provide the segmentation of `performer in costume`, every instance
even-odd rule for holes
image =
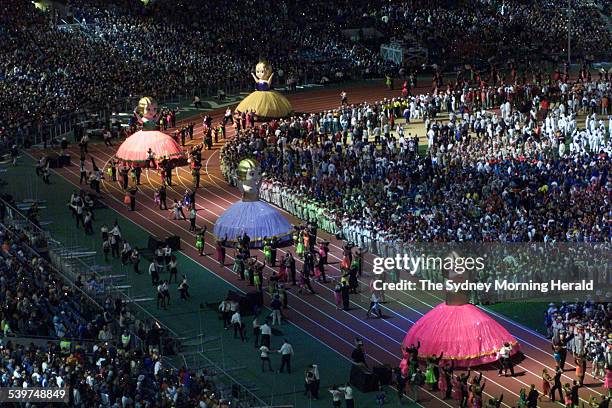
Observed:
[[[430,357],[427,359],[427,363],[425,375],[425,382],[428,386],[430,390],[434,390],[438,380],[435,375],[434,370],[435,361],[435,357]]]
[[[272,253],[271,244],[270,240],[266,239],[264,239],[264,243],[263,250],[265,258],[265,262],[270,266],[272,266]]]
[[[297,253],[298,257],[303,258],[304,252],[304,248],[303,235],[302,233],[298,233],[296,247],[296,255]]]
[[[216,248],[217,260],[221,266],[225,264],[226,251],[224,243],[225,239],[223,241],[219,240],[216,240]]]
[[[462,396],[462,392],[461,388],[462,384],[460,380],[460,377],[456,376],[454,376],[451,381],[451,393],[452,399],[457,400],[455,401],[460,401]]]
[[[310,235],[307,228],[306,228],[302,231],[304,246],[305,249],[309,249],[310,247]]]
[[[542,372],[542,394],[541,399],[544,395],[550,398],[551,383],[553,380],[549,373],[548,372],[547,368],[544,368]]]
[[[286,258],[285,258],[280,262],[278,276],[278,281],[281,282],[287,282],[288,278],[287,269],[288,265],[287,264]]]
[[[233,271],[239,278],[241,280],[245,280],[244,268],[244,264],[243,257],[241,253],[237,253],[234,258]]]
[[[251,73],[252,76],[256,83],[256,91],[267,91],[271,89],[272,79],[274,75],[269,64],[261,60],[256,66],[255,73]]]
[[[244,114],[254,113],[257,119],[268,118],[280,118],[288,116],[293,110],[291,103],[281,94],[272,90],[272,82],[273,74],[271,66],[266,61],[260,61],[256,66],[255,71],[252,75],[255,82],[255,91],[246,97],[236,108],[236,112]]]
[[[133,176],[139,181],[141,168],[161,168],[163,173],[162,184],[167,180],[171,185],[171,169],[175,166],[181,166],[187,163],[187,159],[185,153],[179,144],[168,135],[158,130],[161,114],[157,103],[152,97],[146,96],[140,99],[134,111],[134,116],[142,130],[137,131],[122,142],[115,154],[114,160],[120,163],[122,162],[134,168]]]
[[[242,199],[231,206],[219,217],[214,226],[213,232],[218,239],[225,238],[228,244],[236,245],[241,242],[245,249],[256,247],[261,248],[266,237],[274,239],[280,244],[291,242],[291,224],[284,218],[282,214],[268,203],[259,200],[259,191],[261,179],[259,162],[252,159],[244,159],[239,164],[237,170],[238,186],[242,192]],[[242,238],[247,236],[248,242]]]
[[[509,370],[514,376],[511,357],[518,352],[520,347],[516,339],[492,317],[482,310],[468,302],[469,294],[465,292],[447,291],[445,303],[439,305],[420,318],[410,329],[404,338],[403,345],[407,346],[418,341],[422,343],[422,354],[428,356],[438,355],[444,351],[442,359],[445,363],[454,362],[454,367],[467,367],[481,365],[499,361],[501,371]],[[466,281],[466,275],[458,274],[453,270],[444,270],[444,275],[456,282],[460,283]],[[459,257],[454,250],[449,256]]]
[[[142,127],[144,131],[153,130],[159,130],[159,124],[160,114],[157,102],[152,98],[147,96],[140,99],[137,107],[134,111],[134,115],[135,115],[138,122]]]
[[[204,237],[201,231],[196,236],[195,245],[196,249],[197,249],[200,256],[202,256],[204,252]]]
[[[451,399],[452,384],[453,370],[453,364],[449,365],[445,365],[440,367],[440,373],[438,381],[438,389],[444,393],[444,399]]]

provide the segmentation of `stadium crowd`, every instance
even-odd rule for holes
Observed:
[[[116,0],[111,2],[92,0],[72,4],[72,12],[80,24],[56,26],[56,14],[40,12],[31,2],[9,0],[1,5],[0,31],[7,40],[0,45],[3,55],[10,56],[0,63],[0,127],[26,133],[42,123],[52,122],[62,115],[89,109],[114,109],[116,101],[122,101],[133,95],[149,94],[160,100],[169,97],[223,84],[245,82],[253,68],[253,62],[262,56],[270,60],[275,67],[280,85],[307,77],[310,82],[330,81],[362,74],[366,69],[377,74],[388,67],[374,53],[344,40],[335,33],[314,31],[307,27],[298,27],[295,21],[287,18],[287,6],[284,2],[279,9],[254,4],[198,1],[180,3],[159,0],[146,8],[139,0]],[[275,27],[272,31],[261,27]],[[199,12],[205,6],[207,13]]]
[[[89,110],[113,109],[133,95],[150,94],[159,100],[208,88],[214,90],[219,85],[250,83],[248,79],[254,61],[261,57],[268,59],[276,69],[278,85],[304,80],[323,83],[345,79],[400,74],[400,69],[378,57],[378,43],[354,42],[340,31],[346,28],[374,27],[382,33],[382,41],[410,34],[420,43],[426,43],[431,49],[431,61],[444,65],[444,61],[485,61],[490,54],[510,59],[510,54],[501,52],[502,47],[522,54],[537,39],[542,45],[529,56],[563,51],[565,23],[563,6],[543,0],[515,3],[473,0],[463,2],[415,0],[372,7],[371,2],[283,2],[273,5],[248,3],[155,1],[145,7],[139,0],[89,0],[70,3],[68,9],[79,24],[59,25],[67,17],[57,12],[41,12],[30,2],[7,0],[1,6],[0,31],[5,39],[0,46],[4,58],[0,64],[0,127],[22,135],[35,131],[67,114]],[[610,49],[610,34],[599,8],[587,1],[573,0],[572,4],[574,23],[572,27],[573,51],[582,57],[589,51]],[[479,40],[484,35],[491,40],[483,44]]]
[[[460,87],[453,91],[414,96],[370,104],[343,106],[335,110],[271,123],[260,128],[244,128],[221,150],[225,175],[231,179],[236,165],[243,157],[258,157],[269,180],[262,190],[263,197],[308,221],[315,221],[330,233],[342,232],[347,239],[375,253],[392,256],[399,246],[417,241],[590,242],[609,241],[609,228],[606,221],[607,205],[600,206],[609,194],[610,122],[605,114],[611,82],[560,83],[554,92],[550,85],[501,86],[480,92],[472,88]],[[405,131],[397,118],[425,118],[427,146],[425,154],[418,155],[420,138]],[[579,128],[576,118],[578,112],[588,114],[585,128]],[[493,96],[490,108],[500,106],[500,112],[482,109],[491,91]],[[450,119],[444,123],[434,117],[445,110]]]
[[[162,356],[168,349],[168,343],[163,340],[165,334],[157,325],[136,319],[121,299],[107,296],[100,307],[89,296],[96,296],[102,281],[93,274],[85,278],[78,276],[73,285],[67,283],[44,258],[32,249],[45,247],[45,238],[36,229],[11,225],[10,218],[0,233],[1,248],[0,253],[0,387],[43,387],[67,389],[71,406],[78,407],[111,406],[134,407],[160,406],[193,407],[208,407],[219,406],[220,401],[214,394],[218,389],[214,382],[214,373],[203,369],[197,373],[184,368],[178,370],[169,366]]]
[[[568,6],[571,6],[571,47],[575,56],[595,58],[605,56],[612,42],[606,19],[609,12],[603,2],[599,5],[595,1],[576,0],[561,2],[542,0],[516,2],[479,0],[475,1],[461,1],[441,0],[435,1],[413,0],[387,3],[373,10],[368,2],[351,2],[351,6],[342,9],[342,22],[347,25],[358,25],[366,22],[377,28],[387,38],[394,38],[412,45],[422,45],[428,49],[430,61],[440,64],[462,64],[466,61],[483,62],[493,56],[502,60],[528,61],[535,55],[540,55],[545,59],[563,58],[567,52],[567,36]],[[331,13],[336,4],[328,3],[326,13]]]
[[[609,75],[592,78],[585,67],[575,82],[557,73],[543,79],[538,72],[504,82],[495,75],[482,79],[478,70],[469,70],[451,87],[437,78],[430,94],[411,95],[408,89],[402,97],[368,104],[343,105],[337,109],[241,129],[221,152],[226,178],[234,179],[237,162],[246,157],[258,157],[267,176],[261,197],[334,234],[339,234],[370,252],[392,257],[414,241],[609,242],[610,163],[612,122],[609,109],[611,86]],[[482,61],[495,54],[508,59],[520,52],[531,56],[562,55],[565,51],[565,7],[549,0],[517,2],[418,0],[373,7],[371,2],[282,2],[273,3],[206,1],[158,1],[146,7],[138,0],[82,0],[70,6],[79,23],[58,28],[56,14],[40,12],[31,2],[4,0],[0,6],[0,53],[0,128],[2,143],[84,109],[113,109],[115,102],[146,93],[160,99],[226,83],[247,83],[253,62],[263,55],[276,69],[279,85],[305,79],[322,82],[399,73],[399,68],[383,62],[376,51],[342,36],[340,30],[370,21],[385,37],[407,37],[430,45],[431,60],[442,65],[456,61]],[[102,308],[96,308],[84,293],[96,293],[101,284],[95,274],[77,279],[74,290],[28,247],[42,240],[14,227],[0,231],[0,332],[3,337],[0,353],[0,385],[5,386],[69,386],[72,406],[214,406],[211,375],[169,369],[161,356],[161,333],[155,325],[136,320],[122,300],[107,297]],[[599,9],[587,1],[573,0],[572,48],[584,57],[610,49],[610,33]],[[580,351],[578,323],[595,330],[609,311],[580,309],[549,310],[547,320],[554,344]],[[425,142],[402,125],[413,120],[425,120]],[[18,343],[11,338],[34,336],[51,339],[46,345]],[[593,350],[592,359],[600,359],[601,352]],[[571,344],[562,332],[574,334]],[[579,125],[578,116],[586,116],[584,126]]]

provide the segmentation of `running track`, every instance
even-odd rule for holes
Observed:
[[[364,293],[351,296],[351,311],[336,310],[332,285],[311,281],[316,294],[298,295],[294,287],[288,291],[289,310],[285,312],[290,321],[344,357],[350,356],[355,338],[362,338],[370,365],[386,363],[396,366],[401,358],[400,346],[406,332],[420,317],[443,300],[435,294],[422,292],[395,292],[386,294],[383,309],[386,319],[364,319],[369,302],[369,280],[367,272],[372,265],[372,256],[368,253],[364,258],[364,277],[359,281]],[[181,237],[183,253],[243,292],[254,290],[232,273],[233,252],[228,250],[229,261],[223,267],[214,260],[214,238],[211,233],[215,220],[232,204],[241,198],[238,190],[228,185],[219,172],[219,144],[211,151],[204,150],[201,186],[197,193],[197,224],[208,227],[205,249],[208,256],[199,257],[194,245],[194,235],[188,231],[188,221],[170,220],[167,211],[159,211],[153,200],[153,193],[160,185],[160,177],[156,172],[144,173],[137,200],[137,212],[130,212],[123,203],[124,193],[119,184],[107,180],[103,184],[103,198],[109,207],[136,223],[155,236],[177,235]],[[541,374],[543,367],[554,373],[554,362],[551,356],[549,341],[539,334],[499,315],[493,316],[517,338],[526,357],[515,366],[516,377],[498,377],[496,369],[489,367],[482,370],[483,378],[486,382],[483,398],[499,397],[503,392],[505,408],[514,406],[521,388],[529,389],[530,383],[541,389]],[[333,108],[338,105],[340,90],[322,90],[289,95],[296,112],[312,112]],[[348,89],[349,102],[375,101],[398,95],[400,91],[390,91],[380,86],[367,85]],[[322,231],[318,239],[330,241],[329,264],[326,271],[330,277],[340,276],[339,266],[342,256],[342,242]],[[192,178],[188,168],[176,168],[173,177],[173,186],[168,188],[168,199],[181,198],[185,190],[192,187]],[[440,392],[423,391],[421,397],[421,407],[454,407],[459,405],[454,400],[443,400]],[[598,396],[605,392],[600,381],[590,376],[590,366],[585,381],[587,387],[579,392],[584,403],[592,396]],[[108,163],[116,150],[95,143],[88,149],[98,163]],[[79,173],[77,165],[53,170],[78,188]],[[572,382],[574,366],[569,356],[562,382]],[[201,143],[201,123],[197,123],[194,134],[194,143]],[[545,397],[538,406],[543,407],[563,406],[548,401]],[[213,122],[220,120],[225,110],[212,111]],[[301,222],[287,212],[282,212],[294,224]],[[78,148],[74,145],[71,152],[74,158],[79,156]],[[283,248],[279,250],[279,257],[294,248]],[[33,150],[30,154],[37,158],[42,152]],[[235,132],[228,126],[226,135],[230,136]],[[297,269],[301,268],[301,260],[296,256]],[[273,270],[266,265],[265,271],[268,276]]]

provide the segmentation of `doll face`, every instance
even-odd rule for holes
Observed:
[[[257,78],[263,80],[267,80],[269,77],[271,73],[270,67],[266,64],[262,63],[258,63],[256,67],[255,73]]]
[[[144,106],[143,115],[144,118],[149,120],[154,119],[158,112],[158,109],[157,104],[153,103],[149,103]]]
[[[261,176],[259,167],[249,169],[243,182],[243,191],[246,193],[253,193],[257,191],[259,187]]]

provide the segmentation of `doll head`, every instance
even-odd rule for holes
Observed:
[[[272,73],[272,69],[270,65],[265,61],[260,61],[256,66],[255,70],[255,74],[258,79],[261,80],[268,80],[270,77]]]
[[[139,100],[137,112],[146,120],[153,120],[158,113],[158,107],[157,103],[153,98],[149,97],[144,97]]]
[[[248,201],[254,201],[258,200],[259,190],[261,178],[261,173],[259,163],[253,159],[244,159],[239,164],[237,170],[238,185],[243,194],[243,200]]]

